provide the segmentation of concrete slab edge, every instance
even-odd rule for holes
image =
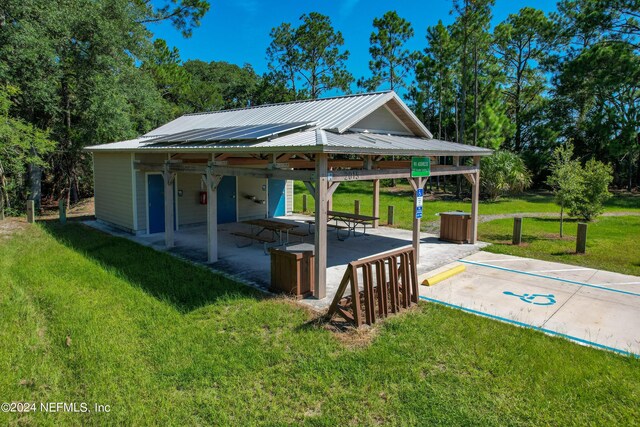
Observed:
[[[621,355],[628,356],[640,359],[640,354],[638,354],[623,350],[608,346],[558,332],[544,328],[538,327],[514,320],[486,313],[472,309],[423,296],[420,296],[420,299],[473,314],[515,325],[517,326],[542,332],[548,335],[564,338],[582,345],[593,347],[598,349],[610,351]]]

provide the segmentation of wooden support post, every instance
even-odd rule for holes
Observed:
[[[308,195],[304,194],[302,196],[302,212],[307,212],[307,196]]]
[[[360,213],[360,200],[354,200],[354,214],[359,215]]]
[[[373,181],[373,207],[372,216],[379,217],[380,209],[379,211],[380,191],[380,181],[381,180],[377,179]],[[379,225],[379,220],[375,219],[373,222],[373,228],[377,228]]]
[[[480,172],[478,169],[478,172],[474,173],[474,177],[472,185],[471,216],[471,234],[470,243],[474,245],[477,241],[478,217],[478,210],[480,187]],[[480,156],[476,156],[472,159],[475,166],[480,167]]]
[[[215,177],[212,173],[211,168],[209,168],[205,180],[207,188],[207,215],[208,263],[214,263],[218,261],[218,244],[217,221],[217,187],[222,177]]]
[[[577,235],[576,244],[576,253],[583,254],[586,252],[587,227],[587,223],[578,223]]]
[[[171,248],[175,246],[174,229],[174,195],[173,186],[175,174],[170,171],[170,164],[168,160],[165,164],[163,173],[164,183],[164,200],[165,234],[165,245],[167,248]]]
[[[388,208],[388,225],[394,225],[394,207],[393,205],[389,205]]]
[[[315,251],[314,265],[315,269],[314,273],[315,277],[314,297],[318,299],[326,298],[326,278],[327,256],[327,177],[328,159],[327,154],[320,153],[316,155],[315,179],[315,231],[314,235]]]
[[[512,244],[515,245],[520,245],[522,241],[522,217],[514,217],[513,231]]]
[[[59,202],[59,222],[62,224],[66,224],[66,202],[64,199],[60,199]]]
[[[412,243],[414,250],[416,265],[419,265],[420,255],[420,235],[421,219],[416,217],[417,204],[417,200],[416,193],[418,189],[422,189],[424,181],[422,177],[417,178],[409,179],[409,183],[410,182],[414,191],[413,200],[413,210],[412,214],[413,218],[413,223],[412,230],[413,234]]]
[[[32,224],[35,220],[35,204],[34,200],[30,199],[29,199],[26,206],[27,210],[27,222]]]

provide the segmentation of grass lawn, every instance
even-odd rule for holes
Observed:
[[[127,241],[71,223],[63,227],[55,224],[27,226],[11,235],[0,233],[0,395],[3,401],[53,402],[81,402],[111,405],[109,414],[40,413],[30,414],[0,413],[0,424],[143,425],[252,425],[424,425],[428,424],[467,425],[632,425],[640,418],[640,360],[627,358],[424,302],[417,309],[376,326],[371,332],[338,335],[309,323],[311,315],[302,307],[283,299],[268,299],[253,290],[193,265]]]
[[[553,201],[553,197],[549,194],[531,193],[512,198],[505,197],[493,202],[481,201],[479,208],[479,215],[550,212],[555,213],[559,212],[559,208]],[[394,188],[381,187],[380,208],[381,223],[386,224],[388,219],[387,214],[388,205],[394,205],[396,225],[401,228],[411,228],[413,211],[413,193],[406,181],[398,180],[398,185]],[[333,210],[353,212],[355,199],[360,200],[362,213],[372,213],[372,200],[373,184],[369,180],[360,182],[343,182],[337,189],[333,197]],[[461,210],[470,212],[470,201],[447,200],[431,200],[425,196],[423,222],[438,221],[437,213],[454,210]],[[612,212],[629,211],[640,212],[640,195],[636,196],[615,196],[606,203],[606,211]],[[294,209],[297,213],[302,211],[302,194],[308,194],[308,210],[312,212],[315,210],[312,199],[302,182],[296,181],[294,193]]]
[[[565,222],[563,239],[559,239],[559,219],[551,218],[523,218],[523,243],[519,247],[511,244],[513,225],[513,219],[493,220],[479,225],[479,240],[495,243],[484,250],[491,252],[514,255],[579,265],[640,276],[640,246],[638,242],[640,235],[640,216],[622,216],[620,217],[601,217],[588,225],[586,254],[580,255],[575,254],[575,239],[577,232],[577,221]]]

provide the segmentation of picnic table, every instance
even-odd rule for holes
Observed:
[[[335,221],[335,226],[339,241],[340,240],[346,240],[352,233],[355,238],[357,236],[356,231],[356,227],[361,226],[363,227],[363,231],[361,235],[362,236],[366,234],[366,227],[376,220],[379,220],[379,217],[345,212],[331,211],[327,212],[329,221]],[[343,233],[341,236],[340,231],[346,227],[346,237]],[[342,226],[338,223],[345,224]]]
[[[289,231],[297,227],[297,225],[283,222],[266,219],[256,219],[252,220],[247,220],[242,223],[248,224],[252,226],[252,232],[255,236],[259,236],[266,231],[270,231],[274,234],[278,234],[278,240],[280,245],[287,244],[289,240]],[[261,229],[254,234],[254,227],[260,228]],[[283,239],[284,236],[287,239]]]

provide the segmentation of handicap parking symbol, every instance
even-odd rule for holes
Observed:
[[[503,294],[518,297],[522,301],[529,304],[544,306],[554,305],[556,302],[554,294],[531,294],[525,293],[521,295],[508,291],[504,291]]]

